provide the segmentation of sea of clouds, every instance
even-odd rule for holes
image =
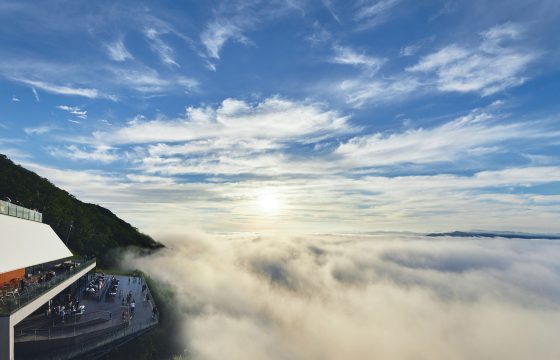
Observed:
[[[180,310],[184,348],[190,359],[258,359],[493,359],[560,359],[560,341],[556,338],[560,324],[560,241],[489,238],[432,238],[415,234],[382,233],[370,235],[315,235],[298,237],[283,235],[214,235],[190,231],[190,235],[168,235],[163,238],[168,248],[148,257],[127,256],[126,265],[144,270],[157,280],[168,282],[176,294]]]

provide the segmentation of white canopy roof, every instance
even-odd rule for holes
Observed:
[[[0,215],[0,273],[11,271],[31,266],[54,261],[73,256],[70,251],[49,225],[42,223],[23,219],[5,215]]]

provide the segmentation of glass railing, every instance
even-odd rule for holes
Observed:
[[[18,310],[61,283],[83,270],[83,269],[96,262],[95,258],[86,261],[74,260],[73,259],[74,267],[62,273],[55,276],[48,281],[39,284],[26,286],[23,290],[5,289],[0,288],[0,315],[8,315]]]
[[[32,210],[4,201],[0,200],[0,214],[8,215],[33,221],[42,222],[42,213]]]

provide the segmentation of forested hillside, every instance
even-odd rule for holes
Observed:
[[[12,202],[25,207],[37,210],[43,213],[43,222],[51,226],[60,238],[64,240],[75,255],[96,255],[100,264],[107,264],[115,249],[134,246],[145,249],[155,249],[163,246],[147,235],[141,233],[135,228],[119,218],[109,210],[97,205],[82,202],[67,192],[56,187],[46,179],[14,163],[4,155],[0,155],[0,199],[10,198]]]

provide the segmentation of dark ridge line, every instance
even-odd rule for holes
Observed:
[[[498,237],[510,239],[533,239],[556,240],[560,240],[560,235],[538,234],[521,233],[501,232],[474,232],[454,231],[452,232],[430,233],[425,236],[436,237],[442,237],[446,236],[453,237],[467,237],[490,238],[496,238]]]

